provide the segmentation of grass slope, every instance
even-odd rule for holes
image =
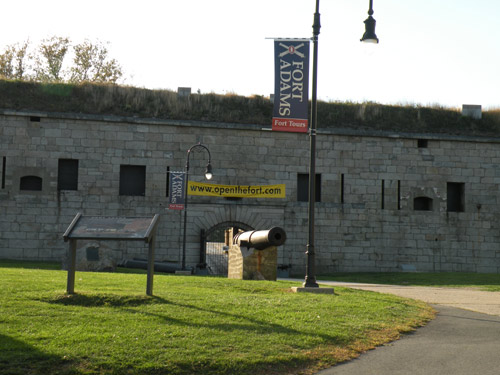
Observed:
[[[0,110],[20,110],[50,112],[78,113],[98,115],[111,115],[129,117],[202,121],[249,124],[256,124],[271,127],[273,104],[268,98],[256,95],[245,97],[234,94],[221,95],[213,94],[193,94],[186,98],[179,98],[176,92],[169,90],[151,90],[127,86],[92,84],[42,83],[0,79]],[[419,133],[498,137],[500,133],[500,110],[494,109],[483,112],[482,120],[462,116],[459,110],[437,106],[427,107],[416,105],[384,105],[376,103],[328,102],[319,101],[318,106],[318,129],[329,128],[355,129],[362,131],[385,131],[403,133]]]
[[[65,294],[67,272],[49,269],[36,269],[36,264],[20,267],[13,263],[0,262],[0,374],[236,374],[267,374],[308,373],[356,356],[361,352],[388,341],[398,338],[401,332],[408,332],[432,318],[432,309],[419,302],[382,294],[338,288],[335,295],[294,294],[289,291],[290,284],[285,282],[241,281],[218,278],[155,275],[154,297],[145,297],[146,275],[126,273],[91,273],[77,272],[75,288],[78,294],[71,296]]]

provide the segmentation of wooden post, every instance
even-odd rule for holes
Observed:
[[[154,259],[155,235],[154,235],[150,238],[149,245],[148,256],[147,277],[147,283],[146,294],[150,296],[154,295],[153,294],[153,288],[154,266]]]
[[[74,294],[75,275],[76,265],[76,244],[77,240],[71,239],[69,242],[68,266],[67,289],[67,294]]]

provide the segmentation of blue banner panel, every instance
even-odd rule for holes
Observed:
[[[185,176],[186,176],[185,172],[170,172],[170,185],[169,189],[170,193],[169,209],[180,210],[184,210],[185,196]]]
[[[309,39],[297,40],[277,39],[275,42],[275,83],[274,106],[272,125],[272,129],[277,131],[300,132],[308,132],[308,94],[309,72]]]

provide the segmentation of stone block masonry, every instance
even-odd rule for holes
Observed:
[[[246,280],[265,280],[276,281],[277,277],[277,247],[273,246],[263,250],[248,249],[235,245],[229,246],[228,273],[228,278]]]
[[[159,261],[180,262],[182,245],[182,211],[168,210],[168,171],[184,170],[187,149],[199,141],[211,150],[214,177],[211,183],[229,185],[286,184],[286,199],[230,199],[215,197],[190,197],[187,231],[186,265],[195,267],[203,262],[199,233],[223,224],[259,228],[281,227],[287,232],[287,243],[277,249],[277,264],[288,268],[293,275],[304,276],[307,235],[307,203],[301,200],[304,188],[299,181],[308,171],[309,137],[304,134],[276,132],[254,125],[168,120],[102,117],[81,115],[0,111],[0,258],[61,261],[67,250],[61,235],[77,212],[98,216],[144,216],[161,215],[157,238],[156,257]],[[316,246],[318,274],[345,271],[427,271],[500,272],[500,138],[472,138],[460,136],[424,134],[393,134],[351,130],[340,133],[329,127],[317,135],[317,172],[320,177],[320,198],[316,205]],[[118,242],[110,245],[118,263],[125,259],[144,258],[144,246]],[[202,182],[207,155],[196,152],[190,158],[190,180]],[[65,160],[78,161],[75,170],[64,170]],[[76,189],[67,187],[70,181],[76,182]],[[40,121],[30,121],[35,115]]]

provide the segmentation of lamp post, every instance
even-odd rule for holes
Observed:
[[[182,270],[185,270],[186,252],[186,232],[187,224],[188,202],[188,193],[189,171],[189,160],[191,152],[196,148],[200,148],[206,150],[208,154],[208,162],[206,167],[205,176],[206,179],[210,181],[213,176],[212,172],[211,159],[211,155],[209,149],[204,145],[199,142],[188,149],[187,153],[185,169],[185,188],[184,195],[185,199],[184,206],[184,218],[183,237],[182,260]]]
[[[306,271],[305,280],[303,284],[304,287],[318,287],[316,280],[314,239],[315,229],[315,195],[316,191],[315,187],[316,175],[315,169],[316,147],[317,111],[317,70],[318,48],[318,37],[320,33],[321,24],[320,23],[319,0],[316,0],[316,7],[314,15],[313,30],[313,61],[312,84],[311,117],[311,125],[309,130],[310,140],[309,188],[308,219],[308,240],[306,254]],[[365,32],[361,40],[362,42],[377,43],[379,41],[375,34],[375,28],[376,22],[373,18],[373,0],[369,0],[369,17],[364,21],[365,25]]]

